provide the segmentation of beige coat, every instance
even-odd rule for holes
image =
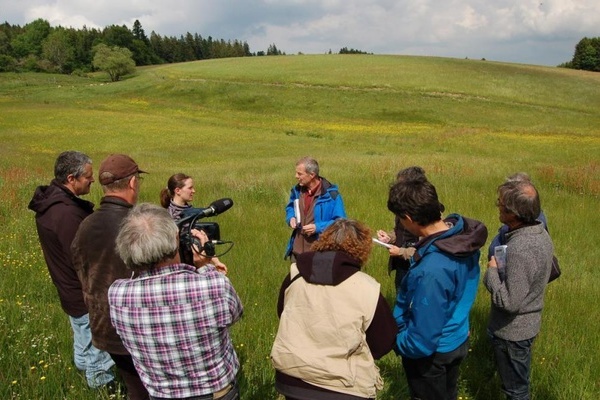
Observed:
[[[310,284],[301,278],[295,280],[285,291],[284,309],[271,354],[273,366],[279,371],[313,385],[338,392],[363,397],[375,398],[377,390],[383,388],[383,382],[366,341],[365,333],[373,318],[380,294],[380,284],[363,272],[358,272],[336,286]],[[296,265],[292,263],[291,272],[292,280],[298,273]]]

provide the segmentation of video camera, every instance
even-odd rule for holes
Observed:
[[[195,208],[191,207],[183,210],[181,217],[176,223],[179,229],[180,245],[180,254],[181,262],[186,264],[193,265],[193,252],[195,247],[198,252],[204,251],[207,257],[211,257],[215,256],[215,244],[229,244],[231,245],[223,254],[230,250],[234,242],[224,241],[220,241],[220,230],[219,225],[215,222],[199,222],[200,219],[218,215],[230,209],[233,205],[233,201],[229,198],[224,198],[215,201],[205,208]],[[196,229],[205,232],[209,240],[202,246],[197,238],[192,235],[192,229]]]

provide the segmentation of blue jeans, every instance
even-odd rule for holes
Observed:
[[[527,340],[517,341],[510,341],[502,339],[490,334],[490,336],[495,357],[497,369],[502,382],[502,391],[506,394],[508,399],[515,400],[529,400],[529,384],[531,360],[531,350],[535,337]]]
[[[92,343],[92,337],[89,322],[89,315],[85,314],[80,317],[69,317],[74,337],[74,359],[76,367],[80,370],[85,371],[87,383],[90,388],[97,388],[110,382],[115,378],[110,370],[114,364],[112,359],[109,354],[96,348]]]

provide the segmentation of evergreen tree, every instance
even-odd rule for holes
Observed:
[[[266,55],[282,55],[282,52],[277,48],[275,44],[272,44],[268,47]]]
[[[131,49],[133,42],[135,38],[132,32],[124,25],[122,26],[112,25],[105,28],[102,33],[103,38],[102,42],[109,46],[114,46]]]
[[[139,20],[136,19],[133,25],[132,32],[134,38],[143,41],[144,43],[148,43],[149,42],[147,36],[146,36],[141,24]]]

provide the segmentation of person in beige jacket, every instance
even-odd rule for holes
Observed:
[[[276,371],[276,389],[288,400],[334,400],[374,399],[378,390],[382,389],[384,383],[374,362],[392,349],[397,331],[397,327],[388,304],[380,292],[380,283],[360,270],[368,259],[372,246],[371,231],[362,224],[354,220],[338,219],[324,231],[319,240],[312,245],[311,251],[298,255],[282,285],[278,303],[279,327],[271,354],[272,363]]]

